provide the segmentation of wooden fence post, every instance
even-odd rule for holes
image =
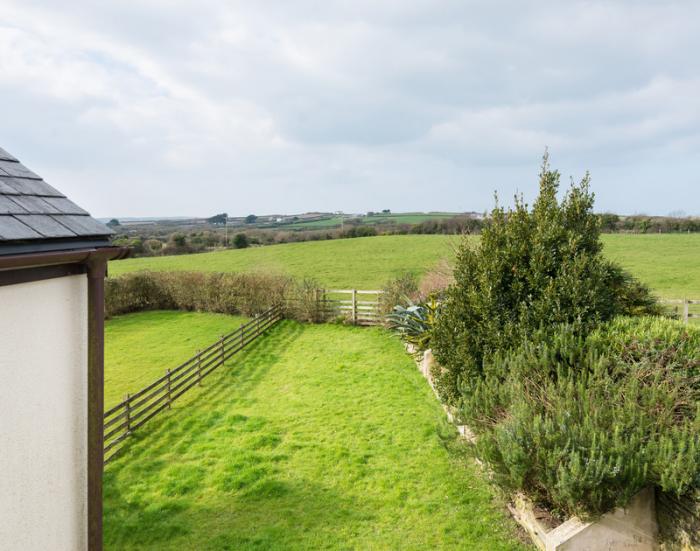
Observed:
[[[127,393],[125,399],[126,428],[126,432],[127,434],[131,433],[131,415],[130,398],[130,394]]]
[[[121,434],[114,439],[110,435],[110,443],[103,447],[104,455],[111,450],[135,429],[163,410],[172,408],[173,397],[172,376],[176,376],[176,398],[197,385],[203,385],[203,375],[207,375],[217,367],[224,364],[226,357],[226,347],[227,339],[234,347],[235,330],[227,335],[222,335],[220,340],[207,347],[205,352],[198,350],[196,355],[174,370],[166,369],[165,375],[158,378],[155,382],[134,394],[126,394],[123,402],[103,413],[103,420],[108,420],[108,429],[124,417],[125,434]],[[248,342],[252,342],[258,336],[262,334],[264,324],[266,329],[273,323],[283,318],[284,310],[278,303],[256,317],[245,325],[246,332],[242,325],[238,329],[242,348],[246,342],[246,335],[253,335]],[[144,409],[134,412],[130,401],[134,395],[138,403],[138,408],[146,403]],[[104,463],[109,462],[121,448],[117,448],[109,457],[105,457]],[[206,374],[203,371],[203,356],[207,357],[206,363],[209,368]],[[212,366],[216,360],[219,355],[219,364]],[[120,429],[110,428],[116,434]],[[162,404],[164,390],[166,402]],[[217,345],[221,346],[217,353]],[[235,354],[236,350],[228,354]],[[192,369],[197,372],[192,374]],[[103,435],[107,432],[103,429]]]
[[[314,291],[314,301],[315,305],[314,308],[314,312],[312,316],[312,321],[320,322],[324,320],[324,316],[321,310],[321,304],[320,302],[321,290],[317,288]]]
[[[167,368],[166,372],[167,376],[167,401],[168,407],[170,410],[171,406],[171,370]]]
[[[683,320],[685,324],[689,323],[689,306],[690,302],[687,298],[683,300]]]
[[[352,318],[353,324],[357,324],[358,319],[357,308],[357,291],[356,289],[352,289]]]

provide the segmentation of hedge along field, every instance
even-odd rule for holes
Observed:
[[[459,236],[428,235],[398,235],[297,243],[189,255],[128,259],[110,263],[110,276],[140,270],[168,271],[173,270],[238,271],[274,271],[298,277],[313,277],[326,287],[335,287],[376,289],[382,287],[389,279],[408,271],[420,276],[444,258],[451,260],[454,256],[454,246],[459,243]],[[606,256],[618,261],[633,274],[651,287],[655,293],[664,298],[700,298],[700,234],[664,234],[652,235],[608,234],[602,236]]]
[[[200,350],[211,344],[223,334],[229,333],[248,319],[231,315],[190,312],[152,311],[118,316],[107,320],[105,326],[105,410],[118,403],[125,398],[126,393],[136,392],[164,374],[166,369],[176,367]]]
[[[467,448],[444,418],[444,412],[397,338],[382,329],[325,324],[314,325],[285,321],[206,379],[203,385],[173,404],[173,409],[152,421],[129,440],[122,456],[106,467],[104,483],[105,549],[109,550],[386,549],[441,549],[508,550],[525,549],[502,502],[474,462],[467,459]],[[142,313],[129,316],[134,331],[150,331],[151,318]],[[129,346],[126,334],[111,333],[113,345]]]

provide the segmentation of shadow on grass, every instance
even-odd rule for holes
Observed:
[[[118,472],[124,465],[144,457],[155,457],[167,450],[171,450],[173,445],[192,436],[194,431],[207,429],[218,422],[223,414],[215,408],[224,402],[229,406],[236,403],[250,403],[245,395],[259,384],[287,346],[298,337],[304,327],[295,323],[282,321],[265,335],[252,343],[248,348],[228,360],[224,366],[220,367],[204,380],[201,387],[196,387],[175,402],[171,411],[164,411],[133,434],[125,443],[116,459],[106,468],[107,472]],[[190,415],[191,410],[198,410],[198,415],[194,416]],[[206,411],[199,415],[203,405]]]
[[[289,322],[283,322],[207,378],[201,390],[195,390],[169,412],[151,421],[130,439],[117,459],[106,468],[104,477],[105,537],[107,543],[117,549],[140,548],[153,544],[176,541],[196,528],[198,520],[207,523],[223,514],[254,505],[268,511],[267,501],[285,500],[286,518],[293,518],[295,508],[305,508],[298,514],[300,522],[308,522],[306,506],[314,501],[314,484],[293,487],[279,479],[286,456],[276,450],[283,437],[261,416],[246,416],[236,412],[236,405],[251,405],[249,395],[275,365],[282,353],[303,330],[303,326]],[[253,542],[258,536],[242,526],[226,541],[227,530],[217,529],[218,538],[222,540],[216,549],[239,548],[247,532]],[[267,514],[275,515],[273,504]],[[224,520],[224,524],[234,522],[233,518]],[[266,524],[269,531],[275,528]]]
[[[231,495],[217,502],[189,499],[151,499],[148,503],[120,500],[119,492],[112,492],[109,498],[112,503],[105,524],[105,549],[121,550],[136,549],[195,549],[199,550],[284,549],[306,547],[310,533],[336,529],[341,523],[371,522],[372,516],[345,497],[310,480],[283,481],[272,477],[261,477],[248,491]],[[203,536],[203,527],[210,528],[208,539]],[[318,548],[323,547],[323,541],[318,541]]]

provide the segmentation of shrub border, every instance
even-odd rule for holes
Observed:
[[[618,549],[640,551],[653,551],[658,549],[658,526],[655,503],[655,494],[653,488],[646,488],[636,494],[625,508],[618,508],[605,514],[595,521],[583,521],[576,517],[572,517],[556,527],[550,527],[541,522],[534,503],[525,496],[519,493],[510,497],[510,502],[507,506],[511,515],[518,524],[524,528],[535,545],[543,551],[553,551],[564,550],[571,551],[597,549]],[[418,369],[427,381],[444,410],[449,422],[454,425],[461,438],[473,444],[477,438],[469,426],[459,424],[452,408],[441,401],[433,381],[431,371],[437,363],[430,349],[422,353],[409,343],[404,343],[407,353],[412,356]],[[475,462],[483,469],[487,476],[491,478],[488,468],[476,457]]]

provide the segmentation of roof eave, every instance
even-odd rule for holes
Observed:
[[[105,261],[121,259],[130,256],[131,248],[110,245],[100,246],[96,245],[78,249],[46,251],[37,251],[20,254],[12,254],[0,256],[0,270],[9,270],[61,264],[82,264],[97,260]]]

